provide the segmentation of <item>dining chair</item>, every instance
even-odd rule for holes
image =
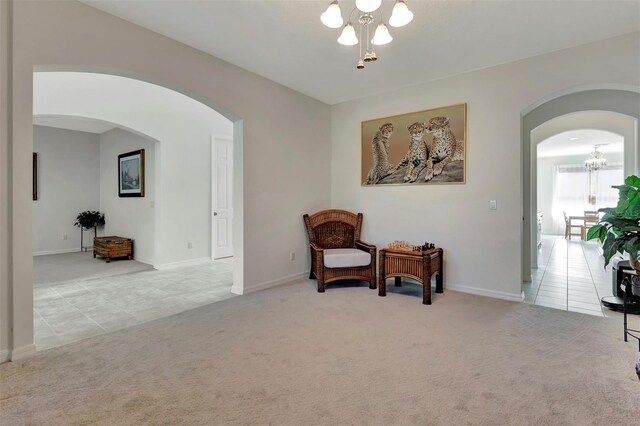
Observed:
[[[565,238],[567,238],[571,239],[572,234],[573,235],[580,235],[581,239],[584,240],[585,236],[585,226],[583,225],[579,225],[573,224],[571,223],[571,219],[567,214],[567,213],[563,211],[564,218],[565,222]],[[577,234],[573,232],[573,228],[578,228],[579,230],[579,234]]]
[[[599,212],[597,211],[584,211],[584,229],[585,239],[587,233],[590,228],[598,224],[600,220]]]

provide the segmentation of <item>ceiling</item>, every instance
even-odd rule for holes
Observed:
[[[538,158],[576,155],[584,155],[585,159],[593,150],[594,145],[603,145],[598,148],[599,151],[605,153],[619,153],[623,152],[624,146],[624,138],[620,135],[602,130],[586,129],[580,129],[560,133],[550,137],[541,142],[537,146],[537,154]]]
[[[37,125],[57,128],[91,133],[100,134],[113,129],[117,126],[102,121],[91,119],[78,117],[62,116],[34,116],[32,124]]]
[[[341,30],[325,28],[319,18],[329,4],[330,0],[268,1],[211,0],[206,1],[165,0],[82,0],[87,4],[196,48],[329,104],[334,104],[425,82],[448,76],[558,50],[640,30],[640,1],[531,1],[521,0],[499,1],[429,1],[407,0],[407,4],[414,13],[414,20],[404,28],[389,28],[394,39],[390,44],[376,48],[379,60],[362,70],[357,70],[358,46],[342,46],[335,41]],[[353,8],[354,0],[340,0],[343,17]],[[384,0],[383,15],[387,20],[394,1]]]

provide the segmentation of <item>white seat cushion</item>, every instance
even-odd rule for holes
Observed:
[[[341,248],[339,249],[324,249],[324,263],[325,267],[332,268],[359,267],[371,265],[371,257],[370,253],[360,250],[352,248]]]

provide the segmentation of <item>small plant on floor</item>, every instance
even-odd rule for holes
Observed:
[[[89,248],[84,246],[84,240],[83,231],[85,230],[94,229],[94,237],[98,236],[97,235],[97,228],[105,225],[105,215],[97,211],[86,211],[79,213],[74,224],[77,227],[81,229],[81,241],[80,245],[82,251]]]
[[[74,226],[85,229],[90,229],[100,227],[105,225],[105,218],[104,214],[97,211],[86,211],[78,214]]]
[[[616,208],[603,208],[598,210],[605,213],[599,224],[592,227],[587,234],[587,240],[598,239],[603,243],[603,254],[605,261],[605,268],[609,263],[611,258],[617,253],[623,254],[628,252],[631,265],[634,269],[640,272],[640,264],[637,259],[640,251],[640,178],[636,176],[630,176],[625,179],[624,185],[614,186],[619,192],[619,200]]]

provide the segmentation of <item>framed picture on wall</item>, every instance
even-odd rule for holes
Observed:
[[[466,103],[365,121],[361,122],[361,181],[363,186],[455,183],[463,184],[466,180]]]
[[[144,197],[145,181],[145,162],[144,149],[138,150],[118,155],[118,165],[119,197]]]
[[[33,154],[32,161],[32,196],[34,201],[39,199],[38,198],[38,154],[34,152]]]

